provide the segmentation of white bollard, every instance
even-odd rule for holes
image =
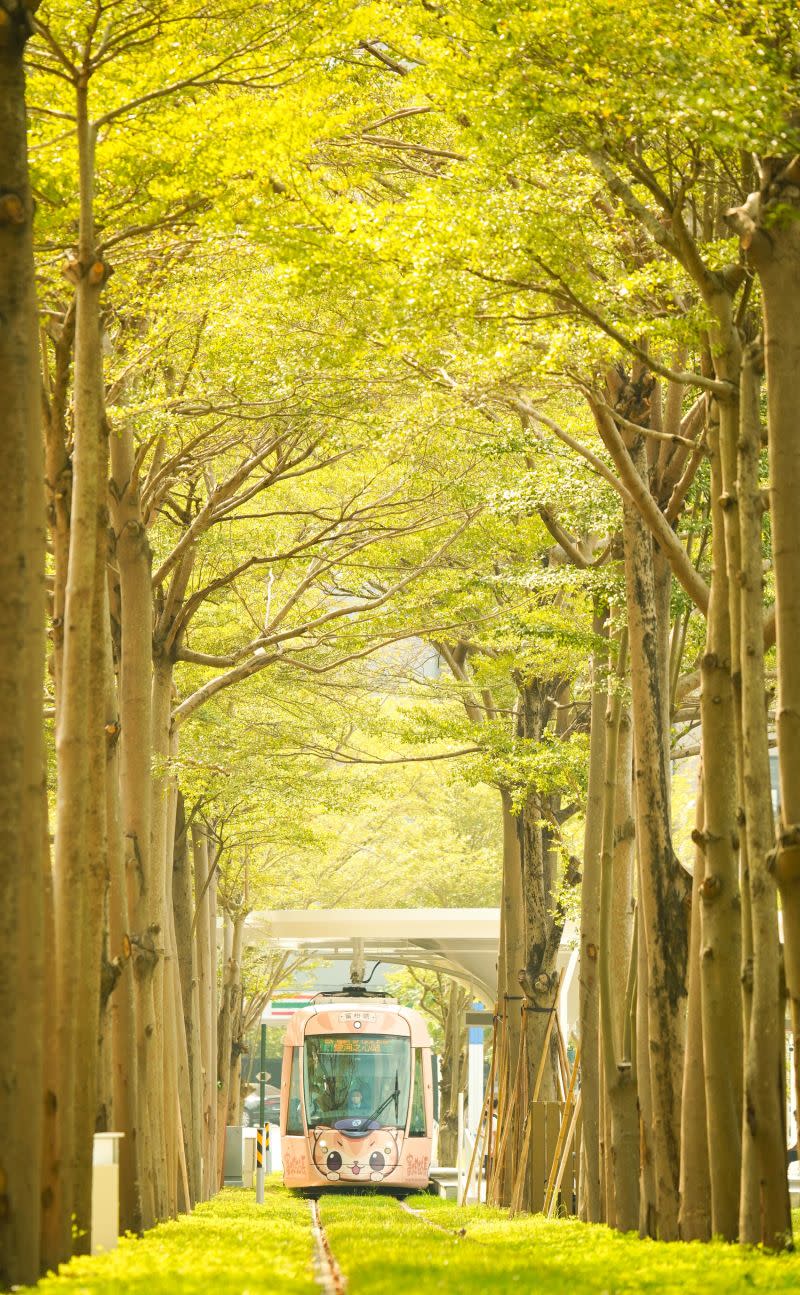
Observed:
[[[457,1194],[456,1199],[460,1204],[462,1197],[462,1177],[465,1170],[464,1161],[464,1095],[463,1091],[458,1093],[457,1116],[457,1158],[456,1162],[457,1178]]]
[[[269,1173],[282,1172],[283,1167],[280,1130],[278,1125],[270,1125],[269,1155],[267,1169]]]
[[[471,1133],[475,1135],[479,1123],[484,1101],[484,1032],[482,1027],[470,1027],[468,1038],[468,1076],[467,1125]]]
[[[91,1253],[95,1254],[117,1248],[119,1234],[119,1140],[124,1137],[124,1133],[95,1133],[93,1142],[92,1201],[91,1232]]]

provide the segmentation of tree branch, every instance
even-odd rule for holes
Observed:
[[[678,537],[667,522],[648,486],[639,475],[616,426],[613,417],[602,404],[587,396],[602,439],[615,463],[628,492],[668,561],[675,577],[698,608],[707,615],[709,600],[709,589],[699,572],[694,567]]]

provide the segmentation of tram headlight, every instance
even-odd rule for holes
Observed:
[[[324,1139],[320,1141],[320,1146],[322,1150],[327,1150],[327,1143]]]

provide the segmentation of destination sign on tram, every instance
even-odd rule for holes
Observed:
[[[394,1036],[384,1037],[368,1036],[319,1036],[318,1048],[320,1053],[347,1054],[369,1054],[394,1055],[399,1040]]]

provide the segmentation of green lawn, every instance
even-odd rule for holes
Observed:
[[[570,1220],[546,1221],[540,1217],[509,1218],[501,1211],[479,1206],[464,1210],[437,1197],[417,1196],[407,1202],[449,1231],[442,1232],[407,1214],[389,1197],[324,1196],[321,1215],[335,1255],[349,1283],[349,1295],[424,1295],[438,1291],[459,1295],[481,1292],[534,1292],[538,1295],[619,1295],[623,1292],[651,1292],[666,1295],[703,1290],[703,1295],[728,1295],[731,1291],[800,1292],[800,1255],[771,1256],[720,1244],[662,1245]],[[306,1201],[287,1192],[275,1177],[269,1184],[264,1208],[256,1207],[253,1192],[229,1188],[189,1216],[158,1226],[141,1239],[127,1238],[109,1255],[75,1259],[34,1288],[41,1295],[233,1295],[308,1295],[319,1290],[313,1279],[310,1217]]]
[[[38,1295],[176,1295],[308,1295],[319,1290],[312,1276],[312,1242],[308,1204],[279,1187],[276,1180],[262,1208],[255,1205],[254,1192],[227,1188],[212,1201],[198,1206],[195,1212],[154,1228],[141,1239],[124,1238],[116,1251],[101,1256],[76,1258],[61,1268],[60,1275],[46,1278],[35,1289]]]
[[[340,1266],[349,1279],[349,1295],[396,1295],[400,1292],[422,1295],[439,1290],[464,1295],[474,1292],[535,1292],[540,1295],[615,1295],[622,1292],[657,1292],[661,1295],[703,1291],[703,1295],[751,1291],[800,1291],[800,1255],[770,1256],[721,1244],[667,1245],[621,1236],[602,1226],[588,1226],[573,1220],[547,1220],[532,1216],[509,1220],[502,1211],[475,1206],[462,1211],[453,1203],[431,1197],[414,1197],[407,1203],[454,1232],[449,1236],[405,1214],[387,1197],[367,1200],[331,1196],[321,1203],[322,1218]],[[467,1231],[463,1237],[455,1234],[462,1226]]]

